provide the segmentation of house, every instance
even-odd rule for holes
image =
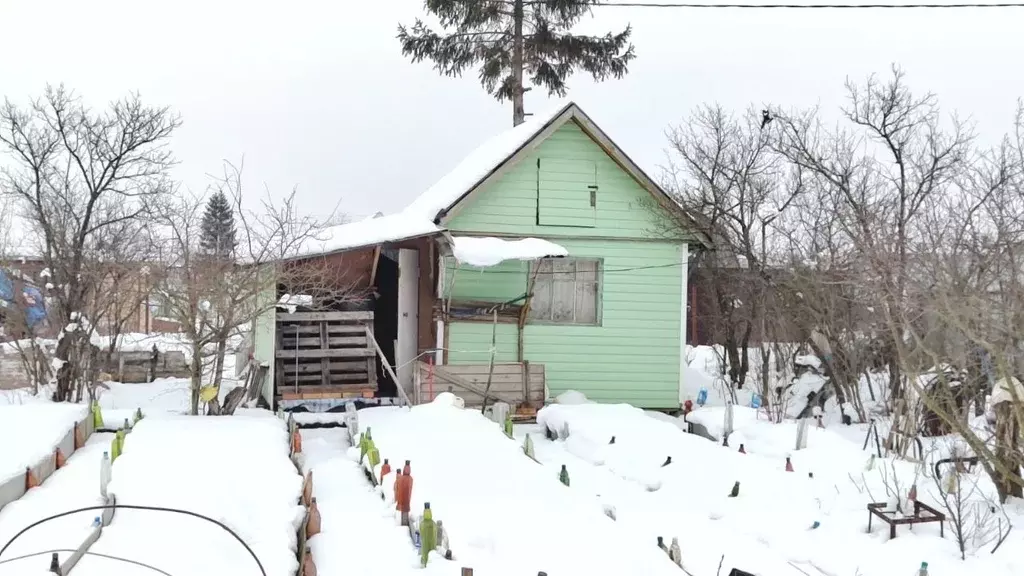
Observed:
[[[685,212],[574,103],[568,102],[488,141],[399,214],[366,220],[339,227],[305,258],[348,259],[374,288],[373,319],[379,344],[392,335],[380,329],[397,311],[393,358],[379,354],[381,362],[396,367],[396,390],[417,403],[450,388],[473,404],[486,396],[533,407],[568,390],[577,390],[596,401],[629,403],[643,408],[674,410],[684,401],[688,261],[693,248],[708,244]],[[294,359],[279,343],[272,359],[266,349],[256,356],[264,362]],[[389,289],[380,282],[396,274],[397,286]],[[304,400],[294,381],[292,401]]]

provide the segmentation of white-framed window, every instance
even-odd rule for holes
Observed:
[[[561,324],[592,325],[600,325],[601,317],[600,283],[601,259],[571,258],[555,258],[531,262],[530,277],[534,278],[533,295],[530,305],[529,318],[534,321]]]

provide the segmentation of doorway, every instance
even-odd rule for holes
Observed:
[[[382,249],[375,273],[374,289],[376,294],[373,306],[374,316],[374,336],[390,366],[395,366],[395,342],[398,337],[398,255],[397,250]],[[392,398],[397,396],[397,384],[378,360],[376,364],[378,386],[376,396],[380,398]]]

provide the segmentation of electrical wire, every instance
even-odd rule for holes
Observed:
[[[131,564],[149,569],[165,576],[174,576],[163,570],[142,562],[125,558],[118,556],[87,551],[85,551],[84,555],[99,557]],[[0,560],[0,565],[25,559],[44,555],[64,552],[69,553],[74,553],[78,551],[67,549],[52,549],[28,554],[8,559]]]
[[[262,576],[268,576],[264,566],[250,546],[233,530],[222,522],[199,513],[175,508],[154,506],[119,504],[115,504],[89,506],[66,511],[39,520],[24,528],[13,536],[0,550],[0,556],[21,536],[33,528],[47,522],[67,516],[87,511],[116,510],[120,509],[174,513],[198,518],[214,524],[231,534],[249,553],[256,563]]]
[[[953,3],[949,4],[929,3],[898,4],[894,3],[856,4],[792,4],[788,3],[768,4],[736,3],[682,3],[668,2],[664,3],[648,2],[595,2],[589,4],[594,7],[622,7],[645,8],[680,9],[969,9],[973,8],[986,9],[1024,8],[1024,3],[1013,2],[983,3]]]
[[[683,266],[683,262],[674,262],[666,264],[628,267],[620,268],[600,268],[599,273],[619,273],[667,268],[674,268]],[[464,268],[465,271],[470,273],[478,271],[487,274],[517,274],[521,275],[526,272],[523,270],[501,270]],[[546,275],[569,274],[571,272],[549,271],[537,271],[537,275]]]

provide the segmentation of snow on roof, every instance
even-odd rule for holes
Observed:
[[[547,240],[536,238],[525,238],[514,240],[509,240],[492,237],[452,237],[452,247],[455,258],[461,263],[479,267],[485,267],[494,266],[506,260],[534,260],[546,257],[563,257],[568,255],[568,251],[563,247]]]
[[[439,233],[443,231],[430,220],[414,214],[399,213],[391,215],[372,218],[327,228],[316,237],[305,241],[299,251],[300,256],[326,253],[390,242],[395,242]]]
[[[566,100],[560,100],[544,113],[535,115],[522,124],[499,134],[487,141],[467,156],[457,167],[442,178],[410,204],[404,212],[418,215],[433,221],[439,213],[453,205],[457,200],[474,187],[528,142],[550,122],[562,114],[573,102]]]

